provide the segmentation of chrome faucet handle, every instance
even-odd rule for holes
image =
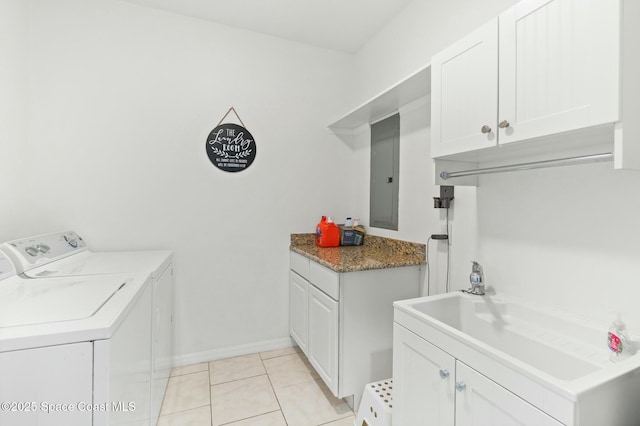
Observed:
[[[484,280],[483,274],[482,267],[477,261],[472,261],[472,271],[470,275],[470,281],[471,287],[468,292],[472,294],[481,295],[485,295],[485,287],[483,282]]]

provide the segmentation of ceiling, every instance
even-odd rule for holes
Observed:
[[[124,0],[128,2],[159,9],[235,27],[241,28],[316,46],[350,53],[354,53],[408,5],[413,0],[324,0],[320,1],[302,0]]]

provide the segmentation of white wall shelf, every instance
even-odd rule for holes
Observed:
[[[422,68],[408,77],[356,108],[328,126],[330,130],[337,134],[352,134],[359,127],[365,124],[377,121],[399,110],[402,106],[406,105],[423,97],[430,93],[431,89],[431,68],[429,64]]]

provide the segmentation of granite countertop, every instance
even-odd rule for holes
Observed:
[[[317,262],[337,272],[350,272],[368,270],[420,265],[426,264],[426,246],[422,244],[370,235],[365,236],[363,245],[359,246],[319,247],[315,245],[315,233],[307,234],[291,234],[291,241],[290,250]]]

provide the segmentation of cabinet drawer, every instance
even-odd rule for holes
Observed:
[[[315,262],[309,262],[309,281],[316,287],[335,300],[339,300],[339,274]]]
[[[307,258],[299,254],[294,252],[290,252],[290,268],[304,278],[309,280],[309,268],[310,260]]]

